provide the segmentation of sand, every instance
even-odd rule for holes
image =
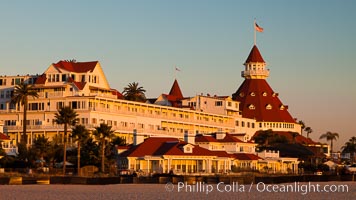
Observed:
[[[0,185],[0,200],[23,199],[34,199],[38,200],[47,199],[58,199],[62,200],[77,199],[103,199],[107,200],[114,199],[137,199],[141,200],[172,199],[177,199],[181,200],[188,199],[217,199],[221,200],[226,199],[272,199],[276,200],[281,199],[285,200],[304,199],[353,199],[356,195],[356,182],[321,182],[317,183],[309,183],[314,185],[319,184],[320,188],[327,187],[337,192],[322,192],[308,191],[304,196],[302,191],[296,192],[283,192],[283,188],[287,188],[287,184],[281,184],[269,186],[270,191],[275,187],[278,192],[268,192],[267,185],[260,184],[258,185],[230,185],[226,186],[222,184],[206,185],[208,184],[188,186],[182,183],[178,192],[178,185],[152,184],[129,184],[107,185]],[[335,187],[341,185],[347,185],[349,191],[340,191]],[[298,183],[301,184],[309,184],[307,183]]]

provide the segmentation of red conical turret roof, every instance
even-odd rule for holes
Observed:
[[[247,118],[256,119],[257,121],[276,122],[282,122],[295,123],[295,121],[288,111],[288,106],[283,105],[278,97],[278,93],[274,92],[265,79],[245,79],[245,80],[237,91],[237,92],[233,94],[233,99],[240,102],[240,110],[243,117]]]
[[[170,96],[172,96],[176,97],[177,100],[183,99],[183,96],[180,88],[178,83],[176,79],[175,80],[171,89],[169,93]]]
[[[262,57],[259,50],[256,45],[254,45],[246,61],[245,62],[245,63],[256,62],[265,63],[264,59]]]

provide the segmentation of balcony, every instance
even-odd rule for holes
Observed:
[[[251,76],[259,76],[268,77],[269,75],[269,70],[244,70],[246,71],[242,71],[241,74],[242,77]]]

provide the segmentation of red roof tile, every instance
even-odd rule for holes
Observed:
[[[171,155],[182,156],[186,155],[193,156],[209,156],[230,157],[225,151],[211,151],[207,149],[197,146],[199,145],[195,145],[189,144],[193,146],[192,153],[184,153],[183,149],[184,145],[187,145],[188,143],[179,140],[175,138],[162,138],[152,137],[147,139],[142,143],[136,146],[134,146],[128,150],[120,154],[120,156],[125,157],[133,157],[154,156]]]
[[[215,138],[211,136],[199,135],[195,137],[195,142],[218,142]]]
[[[46,79],[46,74],[41,74],[43,75],[38,76],[36,80],[35,84],[45,84],[47,77]]]
[[[245,62],[245,63],[256,62],[264,63],[265,62],[262,57],[259,51],[259,50],[256,45],[254,45],[250,52],[250,53],[248,57]]]
[[[75,62],[59,61],[58,63],[54,64],[53,65],[58,68],[66,70],[72,72],[82,73],[84,72],[93,71],[98,62],[99,61],[85,62]]]
[[[123,99],[124,97],[118,90],[114,89],[112,89],[112,94],[117,96],[117,99]]]
[[[163,143],[168,142],[174,142],[178,143],[180,141],[179,140],[175,138],[152,137],[148,138],[142,143],[136,146],[134,146],[127,151],[126,151],[119,155],[123,156],[138,157],[142,157],[146,155],[154,155],[154,154],[160,147]]]
[[[221,140],[217,140],[220,142],[237,142],[242,143],[244,142],[239,139],[227,133],[226,132],[226,136]]]
[[[295,123],[295,121],[288,111],[285,105],[283,110],[281,109],[282,103],[278,97],[278,95],[274,92],[265,79],[245,79],[244,81],[237,91],[233,95],[233,99],[240,102],[240,111],[242,112],[242,116],[246,118],[256,119],[257,121],[276,122],[284,122]],[[249,109],[250,105],[252,105],[256,108],[253,109]],[[271,109],[267,109],[267,105],[271,105]],[[262,95],[265,93],[267,95]]]
[[[67,82],[72,83],[80,90],[82,90],[85,86],[86,82],[80,82],[74,81],[70,76],[67,81]]]
[[[240,153],[236,153],[238,154],[232,154],[232,157],[239,160],[256,160],[263,159],[258,156],[254,154]]]
[[[179,100],[183,99],[183,95],[180,88],[178,83],[176,79],[175,80],[171,89],[169,93],[169,95],[173,96],[177,99],[175,100]]]
[[[0,133],[0,140],[10,140],[9,136],[6,135],[2,133]]]

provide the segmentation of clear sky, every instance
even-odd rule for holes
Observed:
[[[184,96],[192,96],[202,93],[222,95],[230,95],[236,91],[244,79],[240,76],[245,61],[253,45],[253,23],[254,17],[265,32],[257,34],[257,44],[271,71],[268,81],[273,89],[278,92],[283,103],[288,105],[292,116],[303,121],[315,131],[310,136],[316,140],[327,131],[338,132],[340,136],[335,148],[341,147],[351,136],[356,136],[356,129],[353,121],[356,111],[356,65],[356,37],[356,2],[351,0],[300,0],[296,1],[272,0],[249,1],[221,0],[132,0],[114,1],[74,0],[49,1],[45,0],[21,1],[0,1],[0,75],[42,74],[50,64],[65,59],[75,59],[79,62],[96,60],[100,61],[111,87],[121,91],[128,83],[136,81],[147,90],[146,97],[156,97],[162,93],[168,93],[175,77],[178,79]],[[182,70],[175,75],[175,65]]]

